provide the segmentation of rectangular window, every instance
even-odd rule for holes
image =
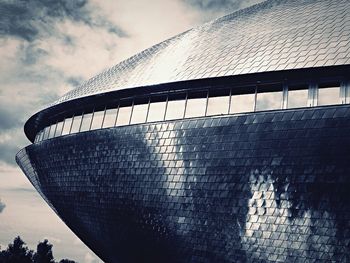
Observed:
[[[100,109],[98,110],[96,110],[93,114],[91,128],[91,130],[100,129],[102,128],[102,125],[105,111]]]
[[[166,96],[158,96],[151,98],[151,102],[150,104],[149,111],[147,119],[147,122],[151,122],[160,121],[164,120],[166,105]]]
[[[39,136],[39,140],[37,141],[42,141],[43,140],[44,130],[41,130]]]
[[[72,118],[66,118],[64,122],[64,124],[62,134],[63,135],[69,134],[70,132],[72,122]]]
[[[106,109],[105,118],[104,117],[103,128],[115,127],[113,126],[115,126],[118,110],[118,108],[113,108],[109,109]]]
[[[147,113],[149,104],[148,103],[148,98],[143,98],[141,99],[135,99],[134,103],[133,112],[132,110],[131,124],[141,123],[145,123],[146,121]]]
[[[120,103],[119,110],[117,118],[116,126],[128,125],[130,121],[131,112],[132,108],[132,101],[130,100],[129,100],[120,101]]]
[[[56,122],[55,124],[51,125],[48,138],[49,138],[49,139],[54,137],[55,132],[56,128]]]
[[[255,87],[242,87],[238,88],[233,88],[232,90],[230,106],[230,114],[246,112],[250,112],[254,111],[255,103]]]
[[[185,118],[188,118],[205,116],[206,107],[207,103],[207,91],[199,91],[197,92],[192,92],[188,94],[187,104],[186,109]]]
[[[34,143],[37,143],[39,141],[40,137],[40,132],[38,132],[35,137]]]
[[[318,90],[318,101],[317,105],[319,106],[328,105],[332,105],[341,103],[340,98],[340,87],[337,85],[332,85],[328,86],[320,86]]]
[[[306,86],[289,86],[288,89],[288,104],[287,108],[294,108],[305,107],[307,106],[308,98],[308,87]]]
[[[257,93],[256,110],[257,111],[272,110],[277,109],[281,109],[282,100],[283,96],[282,86],[278,85],[271,85],[269,86],[262,86],[258,87]]]
[[[90,129],[91,124],[92,120],[92,115],[94,114],[90,113],[84,113],[82,122],[80,130],[81,132],[85,131],[89,131]]]
[[[57,123],[56,131],[54,136],[57,137],[62,135],[62,132],[64,121],[61,121]]]
[[[80,127],[82,119],[82,115],[78,115],[73,117],[73,121],[71,131],[70,133],[75,133],[79,132]]]
[[[207,116],[224,114],[228,114],[229,107],[230,91],[229,89],[221,89],[219,90],[210,90],[208,99]]]
[[[45,128],[44,131],[43,140],[49,139],[48,138],[49,134],[50,126],[49,126]]]
[[[184,93],[180,93],[182,94],[175,94],[169,95],[168,99],[168,103],[166,112],[166,116],[165,118],[166,120],[181,119],[184,117],[185,106],[186,102],[186,94]]]

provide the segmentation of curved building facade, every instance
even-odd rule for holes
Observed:
[[[25,133],[32,144],[17,153],[16,160],[33,185],[64,222],[105,262],[350,262],[350,83],[350,2],[346,0],[270,0],[226,16],[185,32],[150,48],[122,62],[88,81],[30,118],[25,125]]]

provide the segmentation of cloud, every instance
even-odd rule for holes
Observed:
[[[6,206],[1,200],[0,198],[0,213],[2,213]]]
[[[0,104],[0,130],[8,130],[15,127],[19,127],[20,123],[17,113],[14,115],[12,115],[12,114],[8,108],[3,106],[3,104]]]
[[[0,118],[0,161],[15,166],[14,157],[17,151],[28,143],[23,132],[24,123],[29,117],[84,81],[111,65],[111,61],[117,53],[110,50],[119,42],[128,38],[126,32],[119,26],[103,14],[98,5],[84,0],[71,1],[67,0],[50,1],[46,0],[6,0],[0,2]]]
[[[90,253],[88,251],[85,256],[84,261],[86,263],[96,263],[100,261]]]
[[[51,236],[47,236],[43,238],[46,239],[50,242],[50,243],[54,245],[57,244],[61,244],[62,242],[63,241],[59,238],[58,238]]]
[[[104,18],[100,16],[94,16],[88,6],[86,0],[76,0],[78,1],[62,0],[51,1],[43,0],[31,0],[27,1],[23,0],[7,0],[0,2],[0,22],[1,26],[0,35],[5,35],[19,38],[31,42],[38,38],[42,37],[46,35],[52,35],[55,31],[55,24],[65,19],[66,19],[76,22],[81,22],[93,27],[102,27],[107,28],[109,32],[122,36],[126,36],[126,33],[120,28]]]
[[[244,0],[183,0],[187,3],[193,6],[202,10],[227,10],[227,11],[231,10],[235,10],[239,8]]]
[[[16,165],[14,153],[18,152],[20,149],[21,148],[12,142],[9,143],[5,142],[4,143],[0,143],[0,160],[1,160],[6,163],[12,165]]]
[[[186,4],[193,9],[203,14],[206,13],[204,21],[208,21],[233,12],[253,5],[265,1],[263,0],[181,0]]]

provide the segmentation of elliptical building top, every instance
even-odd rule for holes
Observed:
[[[70,100],[106,92],[124,89],[172,82],[274,71],[342,65],[350,64],[350,1],[346,0],[271,0],[236,12],[190,30],[158,44],[122,62],[89,80],[77,88],[69,92],[59,99],[53,105]]]

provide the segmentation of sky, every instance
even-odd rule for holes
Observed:
[[[56,259],[68,258],[80,262],[102,262],[99,258],[79,240],[49,207],[32,186],[15,163],[15,154],[22,148],[30,144],[23,132],[24,123],[32,115],[93,76],[131,56],[151,46],[198,25],[234,11],[261,2],[260,0],[102,0],[0,0],[0,247],[4,249],[19,234],[31,249],[35,249],[38,242],[46,238],[53,244],[53,251]]]

